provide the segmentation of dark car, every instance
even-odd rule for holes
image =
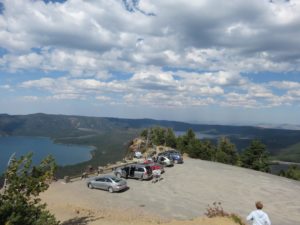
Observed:
[[[131,178],[136,178],[142,180],[147,180],[152,178],[152,170],[150,166],[149,165],[141,164],[131,164],[129,165],[117,168],[114,172],[115,175],[120,178],[120,177]]]
[[[165,156],[172,160],[173,160],[173,162],[178,164],[179,163],[183,163],[183,158],[182,156],[178,151],[174,150],[170,150],[157,154],[160,156]]]

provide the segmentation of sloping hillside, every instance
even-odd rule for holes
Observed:
[[[279,160],[293,162],[300,162],[300,142],[298,143],[283,149],[279,152],[277,157]]]

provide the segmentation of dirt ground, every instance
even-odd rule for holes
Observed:
[[[48,207],[64,225],[78,224],[85,225],[105,224],[110,225],[136,225],[153,224],[200,225],[204,224],[211,225],[226,225],[235,224],[231,221],[223,218],[209,219],[203,217],[208,204],[215,202],[221,202],[225,211],[238,214],[244,219],[254,207],[254,201],[261,200],[265,205],[264,209],[269,215],[273,225],[300,225],[300,182],[268,174],[223,164],[186,158],[183,165],[176,165],[172,168],[166,168],[166,173],[162,175],[163,179],[155,184],[150,181],[127,180],[129,189],[120,193],[110,193],[102,190],[88,189],[84,180],[80,180],[65,184],[61,181],[54,182],[42,196]]]
[[[133,211],[127,210],[123,211],[112,209],[107,209],[97,210],[89,208],[84,208],[72,205],[61,205],[59,206],[55,205],[48,207],[56,216],[62,223],[62,225],[155,225],[159,224],[164,225],[237,225],[231,219],[227,218],[208,218],[204,217],[200,218],[196,218],[189,220],[169,220],[142,212]]]

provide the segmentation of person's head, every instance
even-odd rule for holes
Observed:
[[[261,210],[263,207],[263,206],[262,202],[258,201],[255,203],[257,209]]]

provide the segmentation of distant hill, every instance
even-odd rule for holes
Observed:
[[[276,154],[276,158],[282,160],[282,161],[295,162],[299,162],[300,160],[300,142],[296,143],[298,144],[292,145],[290,146],[281,150],[277,156]]]
[[[56,137],[75,136],[73,137],[84,135],[101,131],[106,131],[114,129],[122,129],[122,123],[116,125],[111,121],[105,118],[87,117],[78,116],[56,115],[51,115],[39,113],[38,114],[24,115],[17,115],[13,116],[5,114],[0,114],[0,134],[5,135],[14,135],[37,136],[49,136],[54,138]]]
[[[39,114],[21,115],[14,115],[0,114],[0,135],[44,136],[48,136],[60,142],[82,143],[84,141],[72,140],[72,138],[83,137],[91,137],[97,135],[102,135],[110,133],[120,133],[134,135],[141,129],[154,126],[158,126],[169,127],[176,131],[185,131],[190,128],[197,132],[214,135],[215,137],[226,136],[230,138],[232,142],[236,144],[237,148],[241,150],[248,146],[252,139],[259,139],[265,144],[272,155],[284,155],[285,151],[282,150],[292,146],[299,146],[296,144],[300,143],[300,130],[272,129],[258,127],[246,126],[213,125],[199,124],[193,124],[173,121],[146,119],[127,119],[115,118],[93,117],[66,115],[53,115],[38,113]],[[293,148],[293,155],[300,153],[300,148]],[[300,161],[300,157],[293,161]],[[113,135],[111,137],[117,138],[117,136]],[[87,144],[87,139],[83,144]],[[123,138],[127,137],[125,134]]]

